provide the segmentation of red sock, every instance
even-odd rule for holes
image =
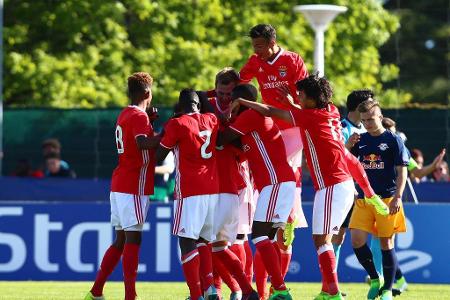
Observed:
[[[251,284],[253,280],[253,255],[252,250],[248,241],[247,239],[244,243],[244,247],[246,256],[245,272],[247,277],[248,282]]]
[[[336,270],[336,261],[333,249],[331,245],[326,244],[319,247],[318,252],[319,263],[322,268],[322,272],[323,282],[325,282],[325,287],[329,290],[325,292],[327,292],[331,295],[337,294],[339,290],[338,284],[338,280]]]
[[[190,291],[190,295],[191,299],[197,299],[203,295],[200,285],[200,277],[199,273],[200,265],[200,260],[197,249],[196,249],[186,254],[181,257],[181,261],[184,275],[188,286]]]
[[[255,279],[258,293],[259,297],[263,299],[267,299],[268,298],[267,291],[267,284],[268,274],[266,270],[260,254],[258,250],[255,252],[254,261],[254,267]]]
[[[283,278],[285,277],[289,269],[290,261],[291,261],[292,251],[291,247],[290,247],[286,250],[281,250],[281,267]]]
[[[213,262],[213,277],[214,285],[217,291],[217,293],[220,300],[222,297],[221,290],[222,280]],[[204,287],[201,288],[204,289]],[[237,286],[237,283],[236,284]]]
[[[324,279],[323,270],[321,265],[319,262],[319,267],[322,277],[322,291],[328,293],[328,287]]]
[[[137,294],[136,295],[135,285],[137,273],[139,259],[139,255],[140,245],[135,244],[131,243],[126,243],[124,247],[122,260],[124,281],[125,287],[125,300],[134,300]]]
[[[224,265],[221,261],[219,256],[213,254],[212,256],[213,260],[213,267],[219,276],[218,281],[219,279],[221,284],[221,282],[220,278],[222,279],[232,292],[242,291],[238,283],[232,276],[229,271]],[[216,282],[219,283],[219,281]]]
[[[205,290],[209,288],[214,283],[213,280],[213,274],[212,259],[211,250],[206,243],[198,243],[197,245],[197,249],[199,254],[200,262],[200,276],[203,290]]]
[[[281,268],[281,250],[277,242],[278,241],[272,241],[272,244],[276,251],[276,252],[280,266]]]
[[[245,269],[246,261],[246,256],[245,249],[243,244],[233,244],[229,249],[236,255],[241,263],[243,269]]]
[[[122,249],[118,249],[118,248],[114,246],[110,246],[105,253],[102,260],[100,268],[98,271],[96,279],[90,292],[96,297],[102,296],[103,292],[103,288],[108,277],[113,271],[117,265],[121,257],[122,253]]]
[[[277,251],[271,241],[267,237],[261,237],[253,240],[258,251],[260,252],[262,260],[267,271],[271,278],[272,287],[276,290],[286,290],[286,288],[281,272],[280,262],[279,259],[273,259],[274,257],[278,257]]]
[[[228,269],[238,283],[244,295],[245,294],[250,294],[253,290],[252,286],[248,282],[241,263],[236,255],[232,251],[227,248],[224,249],[213,253],[214,256],[215,254]]]

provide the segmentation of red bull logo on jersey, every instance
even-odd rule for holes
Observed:
[[[384,169],[384,163],[382,160],[382,159],[381,155],[374,154],[370,154],[368,155],[364,155],[363,158],[362,164],[365,170],[366,169]]]

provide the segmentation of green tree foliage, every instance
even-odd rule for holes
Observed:
[[[435,0],[395,1],[391,0],[384,4],[386,8],[396,13],[400,18],[402,26],[381,49],[381,61],[397,64],[401,71],[397,80],[387,83],[387,86],[395,86],[399,85],[412,93],[414,103],[422,104],[427,103],[434,103],[445,104],[450,103],[449,92],[448,67],[450,63],[449,42],[450,35],[449,10],[449,0]]]
[[[279,45],[301,54],[310,70],[313,66],[314,33],[302,16],[293,12],[293,6],[298,4],[297,0],[230,1],[222,0],[170,0],[164,1],[128,0],[5,0],[5,78],[4,93],[6,106],[44,106],[65,108],[122,106],[128,102],[125,96],[126,78],[132,72],[143,70],[151,73],[155,80],[154,101],[158,104],[170,105],[174,103],[181,88],[189,86],[199,89],[207,89],[213,86],[215,73],[224,66],[232,66],[239,69],[252,53],[251,44],[247,34],[250,28],[259,23],[271,23],[277,28]],[[393,65],[381,65],[378,49],[398,27],[398,18],[384,10],[378,0],[343,0],[325,1],[302,1],[302,5],[314,2],[333,3],[349,7],[349,11],[338,17],[326,33],[326,75],[333,83],[335,90],[335,101],[341,105],[352,89],[367,87],[375,89],[387,104],[399,96],[394,90],[382,93],[383,83],[396,78],[399,69]]]

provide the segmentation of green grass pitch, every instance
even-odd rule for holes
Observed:
[[[33,281],[0,281],[0,300],[51,300],[55,299],[72,300],[82,300],[91,286],[91,282],[59,282],[45,281],[41,282]],[[188,294],[188,290],[185,283],[177,282],[173,283],[167,282],[137,282],[137,291],[142,300],[184,300]],[[395,299],[399,300],[403,299],[432,300],[437,300],[450,299],[450,285],[410,284],[408,291]],[[313,299],[315,295],[319,292],[320,287],[320,283],[287,283],[292,292],[293,299]],[[346,299],[350,300],[353,299],[357,300],[366,299],[366,293],[368,288],[368,284],[358,283],[345,283],[341,285],[341,289],[349,294]],[[123,283],[119,282],[107,282],[104,293],[107,300],[124,300]],[[224,291],[225,299],[228,299],[229,291]]]

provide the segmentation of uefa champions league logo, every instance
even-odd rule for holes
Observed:
[[[406,218],[406,222],[408,230],[406,233],[401,233],[396,236],[396,252],[398,261],[401,269],[403,273],[407,273],[424,267],[432,263],[432,257],[427,253],[417,250],[412,250],[408,249],[412,246],[414,239],[414,229],[412,223]],[[358,261],[354,254],[349,256],[345,260],[345,264],[349,267],[360,270],[364,270]],[[425,278],[429,278],[431,275],[429,270],[423,270],[422,275]]]

